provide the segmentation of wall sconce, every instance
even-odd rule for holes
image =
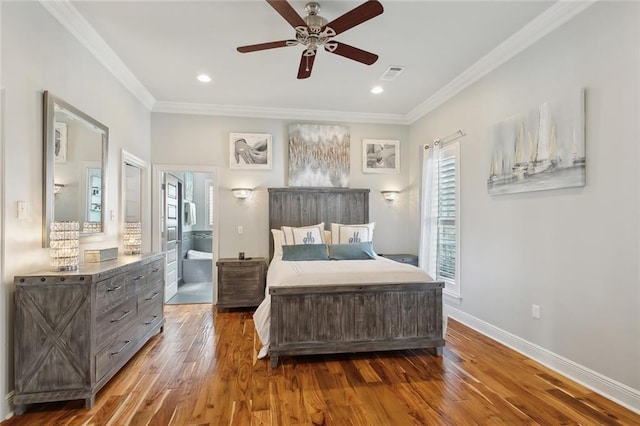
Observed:
[[[381,191],[382,196],[387,200],[387,201],[392,202],[397,199],[397,198],[399,195],[399,191]]]
[[[234,197],[241,200],[249,198],[252,194],[253,190],[248,188],[232,188],[231,191]]]
[[[79,222],[75,221],[53,221],[50,225],[50,265],[57,271],[72,271],[78,269],[79,261]]]
[[[141,246],[142,242],[141,231],[141,222],[126,222],[124,230],[124,253],[127,255],[136,255],[141,254]]]

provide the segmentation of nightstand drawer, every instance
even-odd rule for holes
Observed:
[[[414,266],[418,266],[418,256],[409,254],[380,254],[380,256],[385,257],[391,260],[402,263],[409,264]]]
[[[218,274],[218,296],[217,307],[254,307],[260,304],[264,297],[266,260],[263,258],[253,258],[249,260],[227,259],[221,259],[217,262]]]

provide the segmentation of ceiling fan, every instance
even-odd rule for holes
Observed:
[[[318,14],[321,6],[315,2],[306,3],[305,9],[307,16],[303,19],[286,0],[266,0],[296,31],[295,39],[277,41],[238,47],[237,50],[242,53],[246,53],[301,44],[305,47],[300,62],[297,79],[305,79],[310,77],[314,61],[319,47],[324,47],[325,51],[368,65],[375,63],[378,58],[377,55],[337,41],[332,38],[383,13],[383,8],[380,2],[376,0],[369,0],[330,22]]]

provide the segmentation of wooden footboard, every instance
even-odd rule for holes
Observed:
[[[375,351],[420,348],[434,348],[439,356],[445,343],[442,334],[442,282],[427,282],[425,283],[281,287],[270,288],[271,302],[270,347],[271,365],[276,368],[280,355],[296,355]]]

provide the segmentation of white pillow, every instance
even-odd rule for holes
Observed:
[[[365,224],[343,224],[331,223],[331,230],[332,244],[343,244],[363,242],[373,242],[373,231],[375,227],[375,222]]]
[[[284,234],[282,230],[276,229],[271,229],[272,235],[273,235],[274,251],[274,257],[278,257],[276,256],[282,257],[283,254],[282,245],[284,245]]]
[[[307,244],[324,244],[324,222],[316,225],[301,227],[294,227],[282,226],[281,228],[284,234],[284,245]]]
[[[331,243],[331,231],[324,230],[324,232],[323,234],[325,243],[327,244]]]

